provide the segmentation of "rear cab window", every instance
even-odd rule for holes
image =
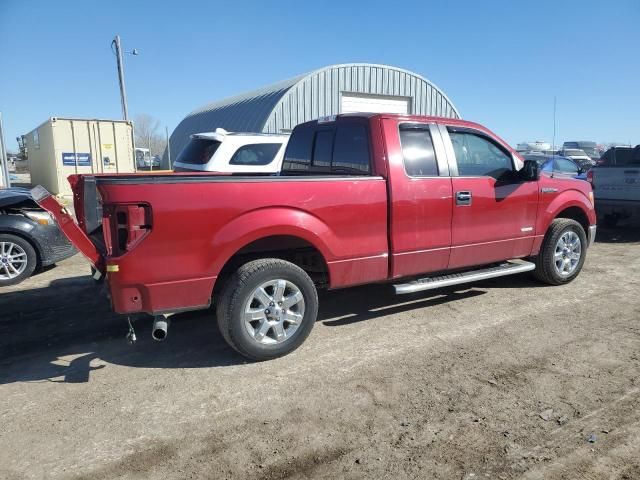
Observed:
[[[215,140],[196,137],[191,139],[187,145],[180,153],[176,159],[176,163],[199,165],[204,165],[208,163],[217,150],[221,143]]]
[[[289,141],[285,154],[281,175],[371,175],[370,141],[368,130],[368,124],[365,119],[354,118],[340,119],[332,122],[324,123],[316,121],[310,122],[297,126],[294,130]]]

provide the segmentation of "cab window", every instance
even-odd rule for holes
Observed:
[[[366,125],[353,122],[341,122],[330,124],[318,124],[318,122],[310,122],[298,126],[294,129],[286,150],[281,175],[366,175],[371,173],[368,131]]]
[[[554,170],[561,173],[570,174],[574,174],[574,175],[578,174],[578,166],[571,161],[564,159],[556,159],[555,162]]]
[[[458,174],[461,176],[489,176],[498,179],[514,171],[511,155],[495,142],[482,135],[464,130],[457,130],[449,128],[449,133],[453,146],[458,168]]]
[[[414,177],[427,176],[438,176],[439,173],[432,139],[429,127],[425,125],[400,124],[400,139],[403,156],[404,167],[407,175]]]

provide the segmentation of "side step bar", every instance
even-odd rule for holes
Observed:
[[[535,269],[535,264],[533,263],[520,260],[510,260],[499,265],[471,271],[424,278],[415,280],[408,283],[394,285],[396,294],[404,294],[427,290],[483,280],[509,275],[527,272]]]

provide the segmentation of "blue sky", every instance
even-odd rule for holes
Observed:
[[[640,144],[640,0],[581,1],[451,1],[382,2],[374,1],[192,2],[112,1],[108,2],[0,0],[0,101],[9,149],[16,150],[15,135],[26,133],[51,116],[121,118],[115,61],[109,44],[117,32],[122,38],[125,49],[137,48],[141,55],[125,57],[125,65],[130,115],[149,112],[172,130],[187,113],[203,104],[331,64],[354,62],[368,62],[394,65],[420,73],[441,87],[466,119],[481,122],[513,144],[525,140],[551,140],[553,129],[553,96],[557,96],[557,141],[576,139]]]

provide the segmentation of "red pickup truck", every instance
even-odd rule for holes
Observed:
[[[209,307],[215,300],[219,329],[228,343],[245,357],[261,360],[288,354],[300,345],[310,333],[316,319],[318,307],[317,288],[339,288],[375,282],[390,282],[400,294],[529,271],[542,281],[554,285],[567,283],[578,276],[597,228],[590,183],[540,174],[536,161],[524,162],[510,146],[480,124],[446,118],[381,114],[346,114],[301,124],[293,129],[280,176],[222,176],[205,173],[104,175],[77,175],[70,177],[78,223],[40,186],[33,191],[40,204],[54,215],[66,235],[96,268],[96,276],[106,275],[114,310],[125,315],[143,311],[156,317],[154,337],[166,336],[166,317],[177,312]]]

